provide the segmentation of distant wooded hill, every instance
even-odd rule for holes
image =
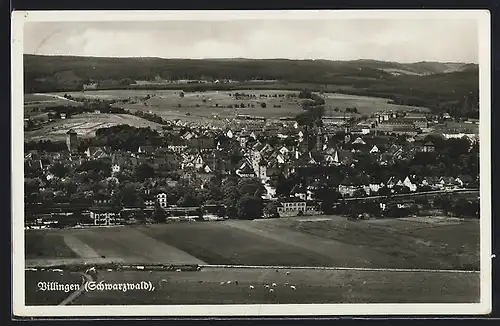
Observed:
[[[231,79],[241,83],[229,85],[189,85],[188,88],[216,89],[246,88],[249,80],[276,80],[281,89],[284,84],[290,83],[290,88],[306,87],[321,91],[336,91],[352,94],[378,96],[390,98],[397,104],[424,106],[439,112],[447,111],[464,116],[476,116],[478,105],[479,81],[479,70],[477,64],[431,62],[403,63],[368,60],[341,61],[269,59],[260,60],[244,59],[206,59],[202,60],[145,58],[112,58],[24,55],[25,92],[44,92],[82,90],[83,85],[92,81],[99,82],[98,89],[123,88],[132,88],[135,81],[175,80],[182,79],[196,80],[200,79],[209,80]],[[154,85],[147,88],[171,88],[179,85]]]

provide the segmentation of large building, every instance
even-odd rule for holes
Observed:
[[[68,151],[73,152],[77,150],[78,143],[78,139],[77,134],[73,129],[70,129],[66,134],[66,143],[68,150]]]
[[[113,225],[117,224],[119,221],[119,214],[116,210],[112,209],[100,208],[98,209],[94,209],[90,212],[90,216],[94,223],[94,225],[106,226]]]

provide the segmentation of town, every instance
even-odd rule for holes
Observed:
[[[65,142],[31,141],[25,142],[25,223],[28,228],[95,226],[126,224],[162,223],[177,221],[205,221],[229,219],[253,219],[307,215],[342,214],[352,219],[415,216],[437,210],[442,213],[464,217],[479,217],[478,197],[462,199],[461,193],[478,193],[479,142],[476,119],[455,117],[448,113],[434,114],[417,110],[407,111],[380,110],[368,115],[357,115],[357,107],[342,109],[325,106],[323,93],[304,90],[286,94],[262,95],[239,93],[231,94],[234,103],[225,106],[236,112],[229,118],[214,117],[197,121],[168,120],[146,111],[129,112],[120,105],[128,101],[84,100],[65,95],[65,99],[82,102],[78,108],[62,106],[48,110],[45,120],[25,119],[25,130],[32,130],[59,120],[71,121],[72,116],[80,112],[132,114],[160,124],[161,128],[138,127],[122,124],[97,129],[93,137],[82,137],[72,128],[65,130]],[[294,98],[304,111],[294,117],[269,118],[238,113],[238,108],[259,106],[265,110],[267,102],[258,100],[268,96]],[[472,128],[456,130],[447,126],[458,123]]]

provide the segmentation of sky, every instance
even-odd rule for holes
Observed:
[[[103,57],[147,57],[200,59],[205,58],[248,58],[257,59],[272,58],[346,60],[369,59],[407,63],[425,61],[478,63],[478,31],[477,20],[451,19],[387,19],[269,20],[190,21],[176,20],[154,22],[148,21],[118,22],[28,22],[24,28],[24,54],[96,56]]]

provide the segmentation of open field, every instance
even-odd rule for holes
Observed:
[[[26,265],[30,266],[79,263],[83,262],[96,263],[113,262],[120,263],[124,262],[131,263],[172,263],[201,264],[205,262],[176,248],[154,239],[132,227],[114,227],[112,228],[97,228],[62,230],[30,230],[25,233],[27,256]],[[56,257],[53,253],[53,246],[63,247],[64,242],[64,247]]]
[[[161,125],[132,115],[122,114],[106,114],[102,113],[98,114],[88,113],[79,114],[63,120],[58,120],[43,127],[43,128],[32,131],[25,132],[25,140],[32,140],[46,139],[55,140],[64,140],[69,129],[73,129],[77,132],[78,136],[83,138],[95,136],[95,131],[100,128],[110,127],[115,125],[126,124],[136,127],[150,127],[153,129],[161,128]]]
[[[70,295],[72,291],[68,292],[62,291],[42,291],[39,286],[39,282],[57,282],[60,284],[82,284],[83,280],[83,276],[79,273],[63,271],[65,272],[52,271],[48,270],[44,271],[39,270],[35,271],[26,270],[25,275],[25,303],[27,306],[52,305],[57,305]]]
[[[119,103],[115,105],[131,110],[150,111],[168,119],[184,118],[187,114],[192,117],[207,118],[216,115],[220,117],[231,117],[237,114],[245,114],[265,117],[270,119],[281,117],[292,117],[303,111],[298,98],[272,97],[274,94],[283,95],[290,93],[298,93],[298,91],[280,90],[242,90],[195,92],[186,92],[183,98],[179,95],[182,90],[103,90],[66,93],[76,98],[80,97],[119,100],[127,100],[127,103]],[[325,93],[326,109],[326,115],[337,116],[345,114],[342,112],[334,112],[334,108],[343,109],[357,107],[359,114],[369,114],[381,110],[412,110],[416,107],[388,104],[388,99],[332,93]],[[236,99],[233,94],[237,92],[256,96],[256,98],[242,98]],[[245,108],[228,108],[229,105],[234,106],[243,104]],[[262,108],[260,103],[265,101],[266,107]],[[267,97],[260,97],[260,95],[267,95]],[[61,96],[65,93],[56,93]],[[144,99],[149,95],[150,99]],[[425,110],[423,107],[418,109]]]
[[[255,225],[260,224],[259,229],[289,229],[314,236],[338,241],[344,244],[356,245],[362,248],[385,254],[397,259],[399,268],[431,268],[454,269],[479,269],[479,220],[468,220],[425,218],[403,219],[384,219],[361,221],[349,221],[340,217],[333,217],[329,220],[313,221],[294,219],[268,220],[256,221]]]
[[[25,246],[25,257],[27,260],[51,257],[55,259],[60,258],[78,258],[79,256],[72,250],[67,245],[62,235],[47,229],[45,230],[38,230],[34,232],[31,230],[25,230],[25,237],[26,241]]]
[[[69,100],[61,96],[56,94],[35,93],[33,94],[24,94],[24,118],[35,118],[45,120],[47,119],[47,113],[43,111],[47,108],[62,106],[80,106],[83,104],[77,101]]]
[[[479,255],[479,224],[477,220],[454,221],[450,223],[430,223],[426,220],[391,220],[349,221],[341,217],[329,216],[327,220],[298,218],[243,221],[205,222],[100,228],[53,230],[31,230],[26,232],[26,262],[28,266],[78,263],[84,261],[91,263],[107,262],[132,263],[196,263],[241,265],[324,266],[349,267],[444,269],[478,269]]]
[[[126,292],[118,291],[101,291],[85,292],[74,301],[72,305],[129,305],[194,304],[279,304],[316,303],[457,303],[471,303],[479,301],[479,273],[389,272],[382,271],[318,270],[309,269],[299,270],[286,270],[241,268],[224,268],[204,267],[201,271],[185,272],[143,271],[100,271],[97,279],[112,283],[151,281],[155,288],[153,292],[141,291]],[[273,288],[273,293],[266,288],[266,284]],[[292,284],[296,289],[291,288]]]

